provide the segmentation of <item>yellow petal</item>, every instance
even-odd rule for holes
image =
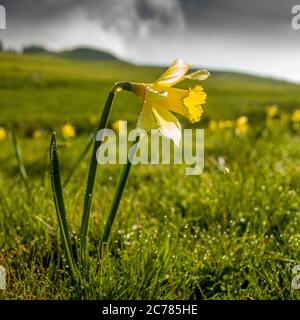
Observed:
[[[142,110],[139,115],[138,120],[137,127],[146,131],[149,131],[150,129],[157,128],[157,124],[154,117],[152,112],[152,108],[150,104],[146,102],[147,103],[144,103]]]
[[[148,101],[155,104],[156,103],[160,103],[164,101],[168,96],[168,91],[166,90],[155,90],[153,87],[149,86],[148,86],[146,90],[145,98],[145,102],[149,102]],[[165,89],[168,89],[166,86]],[[158,88],[158,86],[155,87]]]
[[[172,113],[165,109],[159,109],[153,108],[153,113],[155,117],[157,123],[162,134],[168,138],[174,141],[175,145],[179,147],[180,146],[181,138],[181,126],[178,120]]]
[[[198,70],[194,72],[185,76],[185,78],[192,80],[196,80],[201,81],[206,80],[210,75],[210,73],[206,70]]]
[[[167,90],[167,94],[165,99],[160,99],[162,100],[158,103],[154,102],[153,98],[152,100],[151,98],[151,103],[153,100],[154,107],[161,109],[166,109],[170,111],[175,112],[187,118],[188,118],[189,115],[187,107],[183,104],[183,99],[187,97],[189,92],[188,90],[175,88],[171,87],[171,88],[160,86],[156,86],[156,89],[160,91]]]
[[[162,74],[155,84],[159,85],[170,86],[171,86],[183,80],[185,75],[189,69],[191,67],[187,64],[183,62],[185,61],[178,59],[174,61],[174,63],[167,70],[166,72]]]

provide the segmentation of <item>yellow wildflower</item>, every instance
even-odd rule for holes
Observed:
[[[216,131],[218,129],[218,125],[217,121],[213,120],[212,119],[209,123],[209,127],[212,131]]]
[[[234,122],[231,120],[225,120],[224,123],[225,128],[228,128],[229,129],[234,127]]]
[[[65,138],[72,138],[76,135],[75,128],[70,124],[65,124],[62,128],[62,134],[64,137]]]
[[[291,118],[293,122],[300,122],[300,109],[296,110],[293,112],[293,113]]]
[[[2,127],[0,127],[0,141],[5,139],[7,135],[6,130]]]
[[[248,119],[246,116],[241,116],[243,117],[238,118],[236,122],[236,128],[235,130],[236,134],[241,135],[245,135],[248,131],[249,128]]]
[[[220,130],[234,127],[234,125],[233,121],[229,120],[221,120],[218,122],[218,126]]]
[[[33,133],[33,138],[36,140],[40,140],[41,139],[43,135],[42,136],[42,131],[38,129],[36,129]]]
[[[266,111],[267,113],[267,117],[270,118],[274,118],[278,113],[278,106],[274,105],[270,105],[272,106],[267,107]]]
[[[218,128],[221,130],[225,129],[225,122],[223,120],[219,120],[221,121],[218,121]]]
[[[132,83],[132,90],[143,102],[143,107],[138,120],[137,127],[147,131],[158,127],[163,135],[173,140],[178,147],[181,140],[181,126],[178,120],[171,112],[174,112],[183,116],[188,119],[192,124],[199,121],[203,112],[202,106],[205,102],[206,98],[206,94],[201,86],[198,85],[188,90],[173,88],[172,86],[186,79],[195,80],[205,80],[209,75],[208,71],[204,70],[200,70],[186,76],[190,66],[178,58],[171,66],[158,80],[153,83],[148,84],[140,83]]]

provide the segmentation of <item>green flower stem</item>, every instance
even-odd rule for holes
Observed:
[[[96,156],[98,148],[101,146],[101,141],[98,141],[95,139],[92,155],[90,162],[90,166],[85,195],[83,212],[81,228],[80,241],[80,259],[81,263],[85,261],[86,256],[87,244],[88,233],[90,213],[91,210],[92,198],[94,187],[97,169],[97,161]],[[117,82],[113,87],[107,98],[99,123],[98,127],[98,131],[107,127],[108,120],[111,112],[112,106],[116,92],[121,89],[130,91],[132,86],[129,82]]]
[[[124,164],[121,170],[120,174],[114,194],[111,206],[105,224],[104,230],[101,241],[101,249],[103,248],[103,244],[104,246],[108,241],[111,231],[114,220],[120,203],[128,178],[132,164],[132,160],[138,147],[140,138],[138,137],[136,142],[134,146],[132,148],[129,157],[129,162],[128,160],[126,164]]]

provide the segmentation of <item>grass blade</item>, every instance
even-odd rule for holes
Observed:
[[[18,166],[20,173],[20,174],[26,185],[28,185],[28,178],[26,170],[24,164],[21,149],[18,140],[17,135],[14,129],[11,130],[12,134],[13,144],[16,158],[17,160]]]
[[[66,214],[63,196],[63,189],[62,191],[60,172],[58,155],[56,141],[56,137],[55,133],[53,133],[50,145],[50,167],[51,181],[54,200],[58,221],[61,234],[64,246],[66,251],[67,259],[73,278],[77,280],[77,270],[72,252],[70,241],[69,231]]]

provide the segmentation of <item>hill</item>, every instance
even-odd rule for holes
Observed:
[[[49,50],[42,46],[38,45],[30,45],[23,48],[23,53],[26,54],[44,55],[42,54],[56,56],[69,59],[82,60],[87,60],[98,61],[96,60],[105,61],[115,61],[120,60],[112,54],[107,52],[95,49],[94,48],[80,47],[68,50],[58,51],[57,52]]]
[[[109,53],[90,48],[77,48],[72,50],[68,50],[57,53],[58,56],[65,58],[83,60],[91,60],[114,61],[118,60],[115,56]]]

